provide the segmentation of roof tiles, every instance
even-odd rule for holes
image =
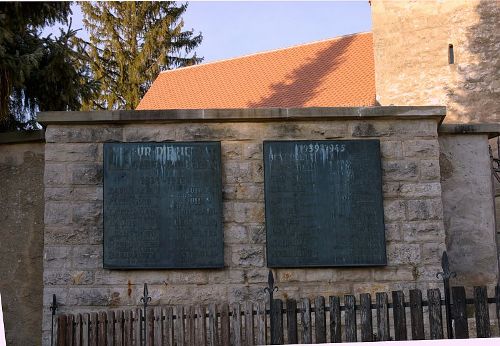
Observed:
[[[375,105],[375,80],[372,33],[361,33],[326,40],[237,58],[171,70],[160,73],[136,109],[140,110],[157,109],[270,108],[274,107],[287,108],[313,107],[368,106]]]

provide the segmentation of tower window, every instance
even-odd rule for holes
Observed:
[[[448,58],[449,64],[454,64],[454,49],[453,44],[449,44],[448,49]]]

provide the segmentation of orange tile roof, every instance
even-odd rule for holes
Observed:
[[[136,109],[140,110],[155,109],[203,109],[226,108],[270,108],[274,107],[289,108],[312,107],[357,106],[375,106],[375,80],[372,33],[360,33],[246,56],[167,71],[160,73]]]

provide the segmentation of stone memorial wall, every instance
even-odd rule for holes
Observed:
[[[142,112],[52,113],[41,114],[39,119],[46,126],[45,183],[44,318],[44,338],[48,337],[50,326],[49,303],[54,293],[62,305],[60,311],[87,311],[102,308],[133,306],[138,304],[144,282],[148,284],[153,304],[202,303],[226,301],[260,300],[266,298],[263,289],[267,280],[265,200],[263,142],[268,141],[377,140],[380,146],[381,182],[386,260],[386,266],[303,268],[283,267],[275,270],[279,297],[297,297],[435,287],[440,284],[434,273],[440,270],[440,259],[445,246],[445,236],[439,162],[438,126],[444,115],[444,107],[376,107],[363,108],[175,111]],[[106,147],[113,143],[169,143],[220,141],[221,158],[223,251],[224,267],[219,269],[163,269],[125,270],[105,269],[103,253],[103,230],[106,223],[104,163]],[[205,253],[204,245],[193,238],[192,257]],[[377,172],[364,171],[368,178],[372,173],[376,182]],[[194,213],[185,217],[189,220],[198,216]]]

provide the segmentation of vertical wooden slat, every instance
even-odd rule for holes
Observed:
[[[123,333],[123,345],[128,346],[132,346],[132,324],[133,314],[132,310],[126,310],[124,313],[124,319],[123,324],[124,328]]]
[[[219,344],[218,339],[219,341],[218,334],[218,325],[217,314],[216,305],[214,304],[210,304],[208,310],[209,310],[208,329],[208,340],[207,344],[210,346],[216,346]]]
[[[292,299],[288,299],[286,302],[287,327],[287,342],[290,344],[298,344],[297,316],[297,305],[296,300]]]
[[[412,340],[425,340],[423,317],[422,296],[422,292],[418,289],[410,290],[410,304],[411,326]]]
[[[242,342],[241,341],[242,337],[241,324],[241,307],[239,303],[233,303],[231,306],[231,312],[232,320],[231,327],[232,325],[231,332],[231,345],[234,346],[241,346]]]
[[[280,299],[274,299],[271,303],[272,305],[270,317],[271,325],[271,344],[283,344],[284,340],[283,339],[284,334],[283,333],[283,317],[282,312],[283,304]]]
[[[251,346],[255,345],[254,344],[254,323],[253,308],[253,304],[250,300],[245,303],[245,339],[246,345]]]
[[[175,339],[177,343],[177,346],[184,346],[185,344],[184,321],[184,310],[182,306],[178,306],[176,307],[175,316]]]
[[[266,302],[262,301],[258,303],[257,308],[257,312],[256,316],[257,320],[256,339],[256,344],[259,345],[265,345],[267,342],[267,329],[266,308],[265,303]]]
[[[224,346],[230,346],[231,341],[230,336],[230,326],[229,311],[229,307],[227,303],[223,303],[220,307],[221,327],[221,345]]]
[[[323,296],[319,296],[315,298],[315,329],[316,343],[326,343],[326,325],[325,304],[325,300]]]
[[[147,310],[147,335],[148,341],[147,346],[153,346],[155,341],[154,335],[155,319],[154,313],[155,311],[153,307],[149,307]]]
[[[98,333],[99,329],[98,322],[98,314],[96,313],[91,313],[90,316],[90,321],[91,321],[89,326],[90,328],[90,335],[89,339],[90,343],[91,346],[96,346],[98,343]]]
[[[387,293],[383,292],[376,292],[377,324],[378,341],[390,341],[389,319],[388,302],[388,298]]]
[[[67,319],[66,336],[66,345],[73,346],[74,325],[74,317],[72,314],[68,314],[70,315],[67,315]]]
[[[106,328],[107,324],[106,323],[107,317],[106,312],[103,311],[99,313],[98,330],[98,340],[97,344],[100,346],[105,346],[106,344]]]
[[[361,341],[365,342],[369,342],[374,341],[373,338],[372,312],[371,305],[371,296],[369,293],[360,294],[360,306],[361,328]]]
[[[142,310],[138,308],[139,309],[135,309],[134,314],[133,338],[134,345],[140,346],[141,345],[141,341],[143,337],[142,328]]]
[[[124,342],[125,326],[125,314],[123,310],[120,310],[116,312],[115,313],[116,322],[115,327],[115,346],[123,346]]]
[[[407,340],[408,338],[407,336],[406,317],[404,302],[404,295],[403,291],[392,291],[393,310],[394,324],[395,340]]]
[[[59,315],[57,321],[57,345],[60,346],[66,346],[66,335],[67,323],[67,319],[66,315]]]
[[[115,312],[115,346],[123,346],[124,325],[124,314],[123,310],[120,310]]]
[[[106,334],[107,346],[114,346],[114,331],[115,325],[114,321],[115,321],[114,311],[109,311],[107,312],[106,329],[107,329]]]
[[[75,320],[74,342],[74,345],[77,346],[81,346],[82,336],[82,325],[83,323],[82,316],[81,314],[77,314]]]
[[[154,346],[163,346],[163,327],[162,312],[162,308],[158,306],[154,307]]]
[[[355,309],[355,297],[352,295],[345,295],[344,299],[345,311],[345,333],[347,342],[357,342],[356,314]]]
[[[489,314],[487,296],[487,288],[483,286],[475,286],[474,289],[474,299],[475,313],[477,336],[479,338],[487,338],[491,337],[491,332],[489,320]]]
[[[312,342],[312,334],[311,315],[311,311],[310,302],[308,298],[303,298],[302,301],[301,321],[302,325],[302,343],[307,344],[311,344]]]
[[[340,298],[335,296],[329,296],[330,312],[330,341],[333,343],[340,343],[342,342],[341,319]]]
[[[207,332],[206,327],[206,310],[205,306],[198,305],[196,308],[196,340],[196,344],[199,346],[205,346],[207,338],[206,333]]]
[[[195,314],[194,307],[190,306],[186,308],[186,313],[185,311],[186,317],[186,344],[192,346],[195,344]]]
[[[175,341],[174,336],[174,327],[173,312],[173,308],[170,306],[168,306],[163,309],[163,313],[165,317],[164,324],[163,323],[164,335],[164,345],[167,346],[173,346]]]
[[[84,313],[86,314],[83,314],[82,323],[82,346],[89,346],[89,332],[90,317],[88,313]]]
[[[452,316],[453,314],[454,324],[455,338],[460,339],[468,339],[469,337],[468,323],[467,319],[466,304],[466,297],[465,288],[461,286],[462,287],[452,287],[453,311]]]
[[[429,315],[430,331],[430,335],[431,339],[444,339],[442,319],[441,298],[439,289],[428,289],[427,292],[429,307]]]

